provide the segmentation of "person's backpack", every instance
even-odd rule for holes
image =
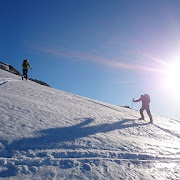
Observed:
[[[28,64],[27,60],[24,60],[23,63],[23,67],[27,67],[28,65]]]
[[[146,103],[150,103],[150,96],[148,94],[144,94],[143,97],[143,98]]]

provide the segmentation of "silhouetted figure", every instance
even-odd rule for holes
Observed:
[[[151,116],[150,108],[149,103],[150,105],[150,98],[148,94],[143,94],[145,95],[141,95],[141,97],[139,99],[135,100],[133,98],[133,102],[138,102],[142,101],[142,106],[140,110],[141,118],[138,119],[144,120],[144,118],[143,111],[146,110],[148,115],[150,119],[150,123],[153,123],[152,114]]]
[[[32,68],[29,63],[27,58],[25,61],[24,59],[22,66],[23,70],[23,74],[22,79],[22,81],[24,77],[27,81],[28,75],[27,76],[28,73],[28,68],[31,68],[32,70]]]

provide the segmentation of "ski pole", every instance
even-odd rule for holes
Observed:
[[[32,79],[32,67],[31,69],[31,81]]]
[[[134,97],[132,100],[132,104],[131,109],[133,108]]]

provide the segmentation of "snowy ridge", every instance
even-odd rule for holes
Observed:
[[[48,87],[40,85],[31,81],[22,81],[20,77],[5,71],[0,70],[0,134],[0,179],[71,179],[122,179],[137,179],[148,180],[155,179],[160,180],[171,179],[180,180],[180,123],[178,120],[168,119],[153,115],[154,124],[149,124],[149,120],[147,116],[145,121],[138,120],[139,115],[138,111],[109,104],[61,91]]]
[[[0,62],[0,68],[5,70],[9,71],[9,65],[5,63]]]
[[[12,66],[8,64],[1,62],[0,63],[0,69],[2,69],[17,75],[20,75],[19,71],[18,71]]]

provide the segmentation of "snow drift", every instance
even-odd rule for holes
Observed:
[[[106,180],[111,179],[137,179],[148,180],[155,179],[159,180],[172,179],[180,180],[180,122],[177,120],[165,118],[153,115],[154,124],[148,124],[149,120],[147,116],[145,121],[138,120],[139,115],[138,111],[109,104],[76,95],[40,85],[31,81],[21,81],[20,77],[16,75],[0,69],[0,170],[0,179],[35,179],[98,179],[102,179]]]

